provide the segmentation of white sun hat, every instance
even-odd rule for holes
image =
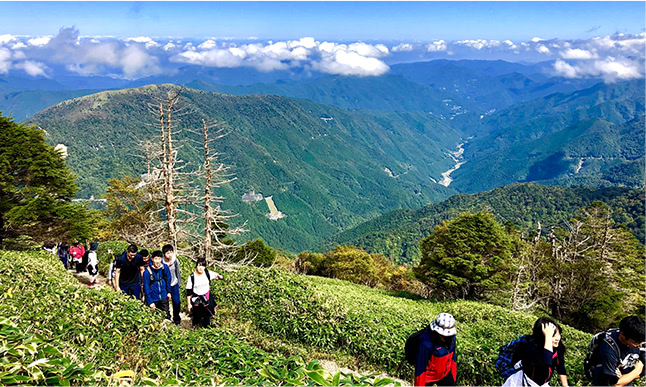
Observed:
[[[451,336],[456,335],[455,320],[451,314],[447,313],[440,313],[434,321],[430,323],[430,329],[434,331],[443,336]]]

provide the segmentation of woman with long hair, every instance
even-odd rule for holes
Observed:
[[[567,375],[565,368],[564,357],[566,349],[561,339],[562,330],[559,324],[549,317],[542,317],[535,321],[532,333],[529,339],[520,344],[514,353],[512,364],[515,364],[520,361],[521,366],[521,370],[508,378],[503,386],[547,386],[552,375],[556,372],[563,387],[568,387]]]

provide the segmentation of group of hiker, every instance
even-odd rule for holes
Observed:
[[[568,381],[565,366],[566,349],[562,339],[562,330],[559,324],[551,318],[542,317],[535,321],[532,332],[500,347],[498,357],[495,365],[498,372],[505,380],[503,387],[528,386],[534,387],[546,386],[555,372],[562,386],[567,387]],[[584,363],[585,376],[594,386],[631,386],[636,379],[645,376],[646,350],[645,345],[646,339],[644,318],[637,316],[628,316],[621,320],[619,328],[597,333],[588,345],[588,350]],[[405,350],[407,362],[415,366],[414,386],[455,386],[457,373],[457,333],[454,317],[447,313],[441,313],[425,328],[412,334],[406,342]]]
[[[172,321],[178,326],[181,321],[180,313],[181,305],[180,289],[182,282],[180,263],[176,256],[174,247],[170,244],[164,245],[161,250],[156,250],[151,253],[145,249],[139,250],[135,244],[130,244],[122,254],[115,257],[109,267],[107,275],[108,285],[116,291],[139,300],[152,309],[163,313],[166,319],[171,319],[171,304],[172,306]],[[195,270],[188,278],[185,285],[187,312],[192,315],[192,326],[197,327],[208,327],[215,310],[215,302],[210,292],[210,281],[223,279],[222,275],[206,269],[206,260],[202,258],[196,261]],[[90,276],[90,287],[96,284],[98,273],[98,261],[96,251],[99,243],[93,242],[87,247],[76,241],[70,246],[63,242],[58,245],[46,243],[42,248],[57,255],[67,269],[75,269],[77,273],[88,272]]]
[[[111,263],[108,272],[108,282],[114,289],[134,298],[140,299],[153,310],[158,310],[164,313],[166,319],[170,319],[170,307],[171,303],[173,314],[172,319],[175,324],[179,325],[181,321],[180,313],[181,305],[180,289],[182,281],[180,265],[173,246],[169,244],[164,245],[161,250],[156,250],[151,253],[144,249],[139,251],[136,245],[132,244]],[[185,285],[187,308],[188,313],[192,315],[192,326],[197,327],[208,327],[215,310],[215,303],[210,291],[210,279],[220,280],[224,276],[206,269],[206,261],[203,257],[195,261],[195,270],[188,278]]]
[[[58,244],[52,243],[48,243],[44,244],[43,249],[53,254],[58,256],[65,268],[73,270],[77,273],[81,273],[87,271],[90,276],[90,281],[88,285],[91,287],[97,283],[98,271],[98,257],[97,255],[98,243],[95,242],[82,244],[77,239],[69,246],[66,241]]]

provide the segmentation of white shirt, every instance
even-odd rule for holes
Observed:
[[[195,285],[194,287],[191,279],[191,276],[189,276],[186,284],[186,289],[193,289],[194,295],[205,295],[210,289],[210,282],[206,275],[206,270],[201,276],[194,272],[193,276],[195,280]],[[209,276],[213,277],[218,274],[214,272],[209,272]]]
[[[98,260],[97,255],[95,251],[90,251],[88,254],[88,265],[97,266],[98,264]]]

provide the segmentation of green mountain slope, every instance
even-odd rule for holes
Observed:
[[[520,181],[544,181],[561,184],[588,184],[598,186],[617,184],[640,187],[643,183],[643,174],[638,168],[644,161],[635,155],[644,155],[643,141],[644,133],[639,117],[644,111],[644,80],[627,82],[611,85],[599,84],[592,88],[568,94],[560,93],[514,106],[484,120],[478,131],[483,134],[466,144],[464,155],[465,164],[452,175],[454,181],[451,186],[462,192],[476,192]],[[620,168],[621,174],[611,173],[612,168]],[[583,169],[578,168],[583,159]]]
[[[399,208],[415,208],[450,196],[454,191],[432,182],[429,177],[438,176],[454,163],[445,152],[454,148],[461,134],[442,121],[429,115],[409,112],[382,112],[350,111],[306,101],[274,96],[232,96],[188,89],[184,94],[194,111],[182,120],[185,127],[199,128],[201,118],[216,119],[232,128],[230,134],[218,143],[218,148],[238,179],[223,191],[228,198],[223,207],[240,214],[253,232],[247,234],[248,238],[263,237],[270,245],[295,250],[305,249],[340,231],[387,211]],[[69,153],[68,165],[79,174],[80,197],[100,196],[105,187],[107,178],[141,174],[145,168],[137,150],[137,142],[157,135],[155,129],[147,125],[156,121],[146,109],[152,94],[165,90],[170,86],[151,86],[143,88],[104,92],[60,103],[32,117],[30,123],[37,124],[48,132],[48,141],[67,144]],[[271,197],[277,208],[287,216],[278,220],[269,220],[267,204],[263,201],[247,204],[240,197],[251,189]],[[189,163],[199,160],[199,150],[186,149],[185,158]],[[197,141],[198,137],[187,135]]]
[[[570,219],[578,209],[598,200],[605,202],[613,208],[615,221],[627,225],[640,240],[644,243],[644,198],[643,191],[625,188],[614,188],[596,189],[581,187],[567,187],[545,186],[534,184],[515,184],[476,194],[458,194],[443,202],[429,205],[417,210],[398,210],[376,218],[344,232],[330,239],[322,248],[324,250],[340,244],[359,246],[373,253],[382,253],[397,263],[416,262],[419,258],[419,240],[431,233],[435,226],[445,220],[453,218],[461,212],[468,211],[488,210],[494,213],[498,221],[502,223],[511,222],[523,229],[535,229],[540,221],[543,231]]]
[[[474,111],[475,107],[467,101],[461,100],[453,94],[443,91],[423,86],[397,75],[385,75],[376,77],[336,76],[323,77],[303,82],[280,83],[270,84],[256,84],[248,86],[232,86],[214,85],[201,81],[194,81],[186,85],[191,88],[237,95],[260,94],[273,94],[310,100],[321,103],[333,105],[348,109],[358,109],[426,112],[447,119],[468,113],[472,116],[480,116]]]
[[[22,121],[27,119],[36,113],[64,100],[80,97],[98,92],[100,90],[28,90],[26,91],[20,91],[10,92],[0,96],[0,110],[5,115],[11,115],[18,121]]]
[[[468,100],[483,111],[503,109],[513,104],[559,92],[570,92],[591,86],[600,80],[575,80],[559,78],[548,78],[544,74],[548,65],[544,64],[528,65],[506,62],[501,60],[495,61],[467,60],[454,61],[448,60],[434,60],[436,61],[399,64],[391,66],[391,73],[399,75],[419,84],[453,93],[463,100]]]

